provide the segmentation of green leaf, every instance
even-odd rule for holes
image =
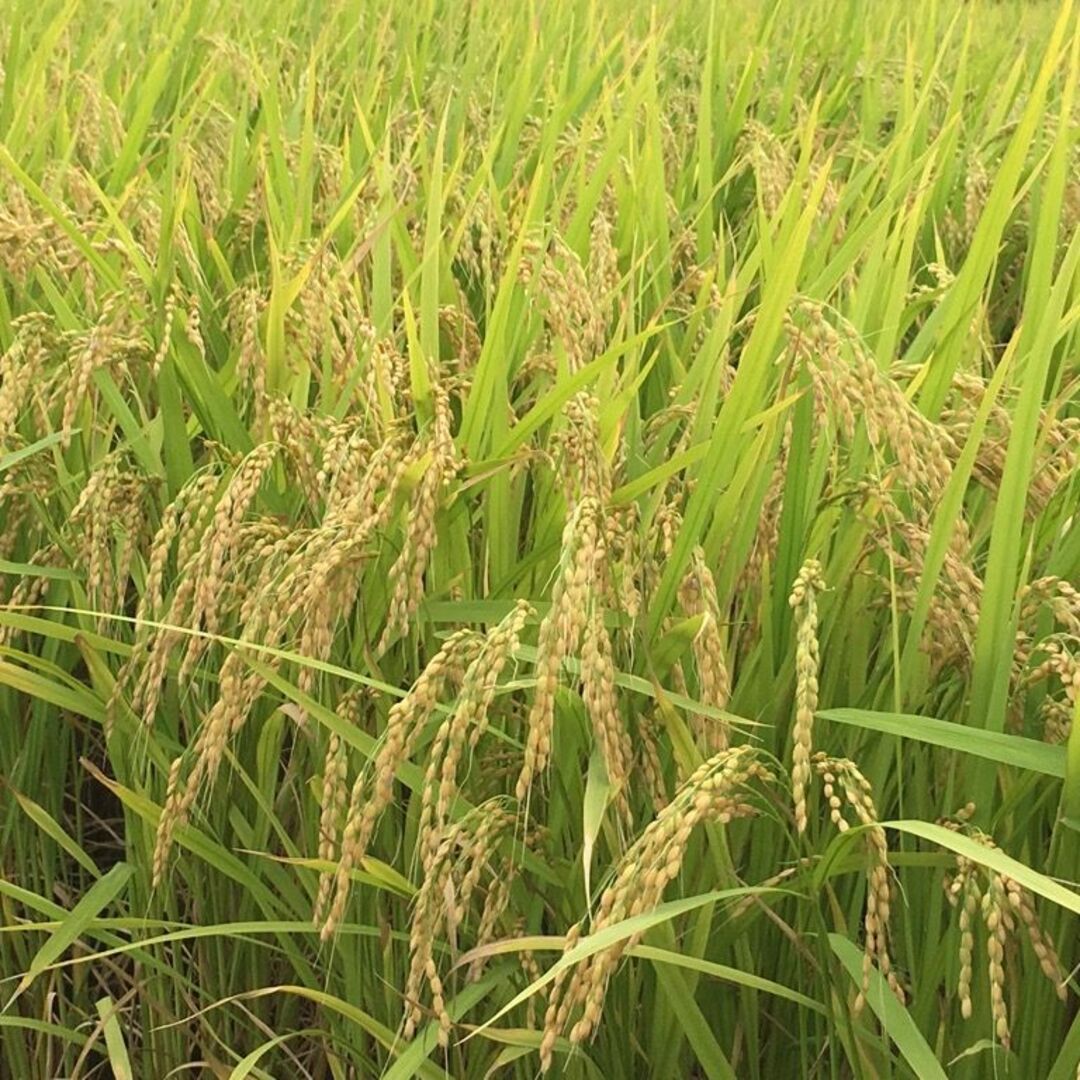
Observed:
[[[259,1061],[271,1050],[280,1045],[288,1039],[316,1035],[314,1030],[301,1030],[272,1037],[259,1045],[236,1064],[229,1075],[228,1080],[245,1080],[255,1069]]]
[[[469,1038],[485,1029],[552,982],[560,972],[588,957],[652,928],[709,903],[753,895],[764,895],[783,892],[775,889],[749,886],[716,891],[662,904],[650,912],[622,920],[595,933],[584,937],[539,978],[535,980],[472,1033]],[[484,951],[475,950],[458,960],[460,965],[477,956],[487,955]],[[511,942],[522,948],[529,948],[519,942]]]
[[[61,443],[65,437],[65,432],[54,432],[37,440],[25,447],[0,455],[0,473],[5,472],[14,465],[50,447]],[[77,434],[79,429],[74,429],[69,433],[73,435]]]
[[[665,965],[658,965],[656,971],[660,987],[688,1041],[701,1068],[710,1080],[735,1080],[736,1075],[693,995],[688,990],[680,973]]]
[[[587,904],[592,907],[591,872],[595,842],[602,826],[605,812],[612,795],[612,789],[599,743],[595,742],[590,757],[582,808],[583,820],[583,837],[582,858]]]
[[[70,836],[46,810],[27,796],[9,787],[13,797],[24,812],[44,833],[52,839],[69,855],[95,878],[101,878],[101,873],[91,857],[86,853],[74,838]]]
[[[1030,891],[1076,914],[1080,914],[1080,894],[1063,886],[1051,878],[1007,855],[1003,851],[980,844],[966,836],[934,823],[907,819],[881,822],[883,827],[890,828],[930,841],[955,852],[974,862],[1011,877]]]
[[[674,965],[705,974],[723,981],[761,991],[794,1003],[813,1012],[824,1015],[828,1012],[818,1001],[774,981],[739,969],[649,945],[637,945],[628,950],[628,954],[660,964]]]
[[[922,716],[847,708],[820,710],[816,715],[823,719],[962,752],[1007,766],[1022,768],[1057,778],[1065,777],[1066,753],[1064,747],[1021,737]]]
[[[8,1003],[7,1008],[29,988],[32,983],[83,934],[93,919],[106,907],[113,902],[126,886],[134,871],[132,866],[122,862],[115,865],[93,885],[64,918],[59,926],[36,952],[28,969],[22,977]]]
[[[21,577],[42,578],[52,580],[75,581],[80,580],[82,576],[74,571],[66,568],[28,563],[13,562],[5,559],[0,559],[0,574],[7,574]]]
[[[420,1069],[431,1065],[424,1060],[438,1045],[439,1022],[434,1020],[426,1025],[413,1041],[400,1050],[400,1055],[397,1060],[384,1074],[384,1080],[406,1080],[419,1074],[424,1075]],[[446,1003],[447,1010],[453,1020],[458,1020],[489,994],[501,977],[493,973],[468,986]]]
[[[116,1006],[111,997],[107,996],[96,1001],[96,1008],[103,1027],[109,1063],[112,1070],[114,1080],[134,1080],[134,1074],[122,1032],[120,1026]]]
[[[947,1075],[906,1009],[896,997],[879,971],[874,967],[870,973],[870,986],[866,998],[867,1004],[877,1017],[885,1034],[889,1037],[920,1080],[947,1080]],[[830,933],[828,937],[830,946],[845,968],[856,986],[861,988],[863,977],[863,954],[856,945],[840,934]]]

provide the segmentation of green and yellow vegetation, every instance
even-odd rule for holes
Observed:
[[[0,1076],[19,1080],[434,1077],[983,1078],[1074,1080],[1080,1073],[1080,175],[1080,29],[1073,0],[682,0],[655,6],[605,0],[343,3],[326,0],[7,0],[0,30]]]

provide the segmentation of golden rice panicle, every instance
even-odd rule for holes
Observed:
[[[572,503],[588,496],[594,497],[603,511],[609,506],[611,492],[611,468],[602,447],[598,421],[599,399],[583,392],[572,397],[566,407],[568,427],[561,440],[567,467],[563,475],[568,501]]]
[[[457,304],[440,306],[439,311],[440,326],[449,338],[457,358],[457,381],[464,381],[475,365],[482,347],[481,334],[464,295],[460,293],[460,298]]]
[[[467,742],[474,749],[490,722],[489,712],[495,697],[498,679],[506,664],[517,651],[520,632],[533,609],[526,601],[519,601],[509,615],[490,631],[465,673],[455,707],[441,724],[430,748],[422,792],[418,840],[421,866],[428,873],[458,789],[457,778]]]
[[[990,187],[990,179],[985,166],[977,156],[970,161],[964,182],[964,228],[965,238],[969,243],[973,237],[984,208]]]
[[[13,342],[0,356],[0,448],[11,449],[21,414],[40,383],[50,352],[53,347],[51,320],[44,314],[35,312],[19,316],[12,321]]]
[[[322,244],[312,249],[310,243],[302,245],[295,254],[298,263],[302,258],[310,269],[295,303],[286,315],[286,331],[299,356],[306,358],[318,356],[324,349],[331,357],[331,370],[340,365],[340,359],[334,360],[334,354],[340,352],[341,344],[334,321],[335,310],[339,309],[341,300],[339,282],[341,265],[332,248]],[[286,144],[287,154],[295,154],[298,163],[300,150],[294,141]]]
[[[1004,968],[1005,950],[1010,932],[1013,928],[1011,916],[1005,906],[1004,892],[999,874],[992,874],[982,897],[982,913],[987,932],[988,979],[990,992],[991,1012],[995,1036],[1007,1050],[1010,1046],[1011,1038],[1007,1006],[1005,1000],[1005,972]]]
[[[639,713],[637,728],[638,746],[637,765],[644,780],[655,810],[658,814],[668,804],[669,798],[660,755],[659,735],[661,726],[656,710],[651,709]]]
[[[263,482],[275,462],[279,447],[273,443],[262,443],[249,453],[238,466],[216,506],[198,562],[192,569],[196,579],[188,625],[193,630],[204,629],[209,636],[218,633],[220,616],[218,599],[225,581],[228,558],[234,553],[242,522],[256,498]],[[207,646],[207,637],[195,635],[191,637],[181,665],[180,682],[186,682]]]
[[[451,415],[449,397],[444,387],[432,383],[434,414],[426,449],[430,456],[416,491],[407,517],[404,540],[401,551],[390,572],[390,578],[394,583],[386,624],[377,648],[379,654],[387,649],[394,638],[406,633],[423,595],[423,579],[430,556],[437,543],[436,515],[445,489],[462,464],[451,435]]]
[[[366,426],[353,420],[345,421],[330,425],[327,437],[322,449],[321,463],[316,478],[316,486],[324,502],[324,518],[331,515],[333,510],[355,494],[374,456],[373,446],[367,437]]]
[[[332,882],[332,895],[321,926],[322,940],[330,938],[344,917],[350,889],[351,872],[363,859],[382,813],[392,801],[394,779],[401,764],[409,757],[416,739],[436,708],[442,691],[448,682],[460,680],[467,665],[475,655],[479,645],[479,638],[472,630],[461,630],[450,636],[425,667],[412,687],[390,710],[385,728],[370,769],[359,773],[352,788],[343,824],[338,867],[327,875]]]
[[[219,696],[203,721],[190,751],[192,766],[180,783],[179,766],[174,777],[170,773],[170,791],[158,823],[153,860],[152,881],[155,887],[160,884],[174,840],[176,827],[187,823],[199,794],[214,783],[231,737],[235,737],[243,726],[266,681],[249,669],[243,655],[237,650],[226,656],[219,677]]]
[[[594,562],[601,543],[600,505],[595,496],[585,496],[573,509],[563,530],[559,573],[553,589],[551,607],[541,622],[538,639],[536,669],[536,687],[527,722],[528,729],[523,763],[514,792],[519,801],[525,804],[535,777],[545,769],[550,756],[556,692],[563,661],[576,649],[585,623],[590,594],[595,576]]]
[[[975,928],[982,899],[977,864],[962,855],[956,855],[955,869],[952,874],[946,873],[943,882],[946,896],[951,906],[958,909],[958,925],[960,936],[958,951],[959,969],[957,984],[957,994],[962,1016],[969,1020],[973,1011],[971,988],[973,975],[973,960],[975,948]],[[941,823],[958,831],[974,812],[974,804],[968,804],[954,815],[955,820]]]
[[[600,748],[617,810],[626,822],[630,822],[629,779],[632,750],[619,707],[615,685],[615,670],[610,639],[604,621],[602,610],[594,606],[586,624],[582,646],[581,671],[584,700],[597,744]]]
[[[169,291],[166,297],[163,312],[163,326],[161,334],[161,338],[152,362],[152,374],[155,379],[159,376],[171,346],[172,335],[178,301],[179,289],[175,284]]]
[[[747,786],[755,781],[774,781],[773,774],[761,754],[752,747],[742,746],[722,751],[704,762],[617,862],[590,926],[594,934],[615,923],[653,910],[662,900],[666,887],[679,875],[690,838],[695,828],[706,820],[722,824],[754,814],[754,806],[746,800]],[[572,976],[558,978],[552,986],[540,1049],[542,1072],[550,1067],[556,1040],[568,1030],[571,1043],[580,1044],[591,1036],[599,1022],[608,983],[624,953],[639,940],[636,934],[584,959],[574,969]],[[571,928],[564,942],[564,953],[573,948],[582,933],[581,925]]]
[[[309,507],[313,510],[321,503],[321,494],[318,485],[318,456],[325,434],[322,424],[310,414],[300,411],[293,403],[283,396],[275,395],[267,401],[265,424],[270,439],[277,444],[294,469],[297,486],[305,494]]]
[[[320,794],[320,813],[318,858],[322,861],[333,861],[338,854],[338,840],[347,809],[349,793],[347,784],[348,760],[345,745],[340,735],[334,731],[329,740],[324,761]],[[343,696],[336,711],[339,718],[352,726],[359,726],[361,701],[365,691],[355,689]],[[313,916],[314,925],[320,925],[324,919],[334,879],[330,873],[321,873]]]
[[[144,473],[131,467],[115,454],[109,456],[92,473],[70,513],[64,530],[78,561],[85,569],[90,601],[102,613],[122,610],[129,580],[132,559],[146,532],[146,506],[150,493],[150,480]],[[105,630],[108,620],[104,614],[98,620],[99,629]]]
[[[972,564],[967,540],[946,552],[937,587],[931,601],[920,647],[930,658],[935,673],[949,666],[968,666],[972,660],[982,594],[982,582]],[[907,611],[915,605],[930,538],[930,520],[910,520],[898,505],[889,482],[867,482],[859,483],[856,494],[863,502],[862,514],[878,547],[887,555],[892,577],[881,576],[882,588],[894,590],[899,606]]]
[[[213,518],[220,477],[215,471],[206,470],[193,477],[178,496],[183,502],[177,537],[176,565],[178,576],[183,578],[185,570],[193,566],[193,560],[202,548],[206,530]]]
[[[770,216],[775,214],[793,181],[792,165],[788,154],[782,143],[770,129],[757,120],[749,120],[740,139],[741,147],[752,168],[759,196],[766,213]]]
[[[592,218],[590,233],[589,260],[588,268],[590,281],[595,282],[599,292],[599,306],[601,314],[609,310],[620,281],[618,253],[614,240],[614,222],[616,213],[613,185],[609,181],[604,190],[604,196]]]
[[[110,456],[90,475],[69,515],[68,524],[76,539],[79,561],[85,568],[92,602],[102,611],[108,611],[113,600],[114,580],[110,546],[110,536],[113,519],[111,511],[114,493],[121,483],[120,463],[115,456]],[[104,628],[99,621],[99,630]]]
[[[118,297],[111,296],[106,299],[96,323],[87,330],[71,335],[66,367],[67,377],[59,388],[63,407],[61,421],[62,445],[65,450],[70,446],[80,410],[93,399],[93,376],[100,370],[107,369],[114,372],[125,371],[128,355],[141,351],[146,345],[141,337],[133,337],[126,332],[123,309]]]
[[[114,682],[106,708],[106,729],[110,733],[128,680],[132,672],[137,671],[145,658],[151,634],[150,628],[145,626],[146,621],[154,618],[160,613],[165,575],[170,552],[180,529],[185,493],[191,489],[185,488],[164,510],[159,527],[151,544],[145,583],[136,611],[136,638],[131,654],[122,666]]]
[[[171,763],[167,778],[165,798],[160,819],[152,866],[152,880],[155,886],[163,879],[165,864],[168,852],[168,843],[162,844],[162,822],[168,822],[169,834],[167,840],[171,844],[171,832],[175,827],[175,822],[181,812],[181,802],[183,797],[179,789],[184,760],[183,755],[179,755]]]
[[[787,481],[791,434],[792,429],[790,421],[786,426],[758,516],[758,521],[751,547],[737,581],[735,594],[739,596],[760,592],[763,582],[768,580],[767,568],[771,566],[779,543],[780,527],[784,491]]]
[[[244,636],[250,638],[249,627],[262,626],[268,605],[281,605],[290,616],[293,599],[296,563],[311,540],[311,533],[306,530],[287,527],[274,518],[258,518],[244,524],[242,539],[235,557],[223,607],[239,613],[239,624],[245,628]],[[302,678],[305,670],[313,670],[305,665],[297,678]]]
[[[812,557],[806,561],[795,580],[789,602],[796,614],[796,659],[795,719],[793,727],[792,786],[796,827],[799,834],[805,831],[808,819],[807,792],[811,777],[811,764],[813,721],[818,704],[819,655],[817,594],[824,586],[821,563]]]
[[[966,1019],[971,1017],[973,1010],[971,991],[975,942],[974,935],[974,921],[981,904],[981,895],[976,877],[969,873],[963,879],[961,908],[959,918],[960,939],[959,950],[960,967],[957,987],[962,1016]]]
[[[640,526],[640,515],[636,504],[632,503],[621,511],[612,515],[616,528],[614,542],[611,546],[610,568],[613,572],[615,602],[624,614],[634,621],[641,613],[641,580],[644,559],[643,542]]]
[[[946,893],[952,905],[960,908],[960,976],[957,993],[964,1019],[972,1015],[971,983],[975,945],[974,928],[977,913],[981,918],[986,934],[986,970],[995,1038],[1007,1049],[1011,1043],[1009,1012],[1005,996],[1006,978],[1005,962],[1010,939],[1019,936],[1018,921],[1022,924],[1042,973],[1051,981],[1059,998],[1066,1001],[1066,977],[1052,940],[1040,927],[1031,893],[1014,879],[971,859],[957,855],[954,870],[944,878]],[[969,822],[975,807],[970,803],[952,818],[940,822],[947,828],[965,835],[983,847],[996,850],[997,846],[990,836]]]
[[[444,989],[434,956],[434,948],[445,914],[446,894],[451,890],[452,858],[457,840],[456,831],[441,842],[431,869],[425,876],[417,896],[410,927],[410,966],[404,990],[405,1007],[404,1038],[411,1041],[424,1015],[422,993],[426,983],[430,997],[430,1008],[439,1024],[438,1041],[441,1046],[448,1046],[452,1020],[446,1008]]]
[[[554,1047],[567,1025],[574,1002],[569,991],[572,975],[576,978],[579,970],[563,967],[556,975],[550,986],[547,1008],[545,1012],[543,1033],[539,1049],[541,1073],[548,1071],[553,1060]],[[584,921],[571,926],[563,940],[563,956],[568,953],[579,943],[584,931]],[[575,991],[578,986],[574,983]]]
[[[50,577],[27,575],[20,578],[11,593],[5,606],[16,611],[31,609],[43,600],[51,584]],[[61,551],[57,545],[48,545],[35,555],[33,565],[44,566],[60,564]],[[0,626],[0,645],[6,646],[10,643],[16,632],[13,625]]]
[[[131,705],[146,729],[153,724],[167,667],[175,646],[183,637],[179,630],[144,625],[143,620],[161,621],[179,627],[185,623],[198,580],[195,573],[184,573],[191,566],[213,514],[218,478],[212,471],[198,474],[182,489],[174,502],[179,514],[176,530],[176,577],[179,582],[167,613],[164,609],[163,587],[172,529],[169,519],[173,508],[168,509],[152,549],[148,579],[137,612],[136,638],[132,654],[122,670],[118,683],[126,683],[131,676],[136,676]]]
[[[693,552],[691,566],[679,589],[679,600],[684,612],[689,616],[701,616],[702,623],[693,640],[692,647],[698,679],[701,702],[717,710],[726,710],[730,698],[731,684],[721,631],[721,614],[713,575],[706,564],[703,550],[698,546]],[[694,720],[698,727],[697,733],[705,749],[710,753],[725,749],[729,742],[728,724],[722,719],[705,718],[695,715]]]
[[[1056,576],[1044,576],[1025,585],[1020,591],[1021,611],[1021,622],[1029,622],[1035,618],[1041,605],[1045,604],[1052,614],[1056,623],[1073,636],[1080,637],[1080,590],[1067,580]]]
[[[475,937],[475,949],[494,941],[499,921],[505,913],[509,904],[512,879],[512,865],[507,865],[493,880],[486,893]],[[476,981],[484,971],[485,959],[482,955],[471,960],[467,975],[469,981]],[[538,968],[533,959],[533,966]]]
[[[249,390],[253,406],[253,416],[257,425],[264,409],[266,397],[266,365],[259,330],[259,322],[264,304],[260,291],[253,285],[238,290],[233,296],[229,314],[229,324],[239,339],[239,351],[237,361],[237,376],[240,384]]]
[[[891,910],[891,884],[886,833],[879,824],[870,784],[854,763],[846,759],[835,759],[818,752],[813,759],[813,768],[822,777],[824,794],[830,809],[830,818],[839,831],[846,832],[850,825],[844,814],[845,807],[854,814],[856,824],[869,827],[864,833],[871,858],[867,871],[867,892],[864,925],[865,935],[862,984],[854,1005],[857,1011],[863,1007],[869,987],[872,968],[876,965],[899,1000],[903,1003],[905,995],[892,967],[888,941]]]
[[[1026,518],[1033,520],[1044,510],[1059,490],[1075,473],[1080,455],[1080,422],[1076,417],[1058,416],[1053,409],[1041,409],[1039,417],[1040,438],[1037,458],[1032,468],[1025,507]],[[1013,413],[1003,403],[992,406],[977,453],[973,474],[978,481],[995,493],[999,490],[1013,428]],[[954,446],[963,446],[969,437],[977,415],[986,397],[988,384],[985,379],[969,372],[958,372],[953,378],[954,398],[941,413],[941,423],[950,433]],[[913,368],[912,377],[918,372]]]
[[[1039,706],[1039,714],[1043,721],[1044,740],[1054,743],[1064,743],[1070,735],[1075,705],[1080,696],[1080,653],[1073,651],[1077,640],[1064,633],[1043,639],[1033,646],[1025,640],[1018,648],[1014,661],[1014,683],[1018,682],[1021,688],[1026,688],[1055,677],[1064,693],[1059,698],[1047,692]],[[1024,669],[1034,656],[1039,656],[1039,662]],[[1027,638],[1021,630],[1017,638]],[[1022,708],[1022,700],[1016,703]],[[1017,669],[1020,677],[1015,677]]]
[[[491,873],[493,879],[484,890],[484,898],[476,937],[488,940],[509,899],[509,892],[513,871],[512,864],[500,860],[497,873],[493,867],[495,847],[504,834],[515,822],[511,801],[503,796],[498,796],[482,804],[484,811],[480,822],[471,838],[462,840],[455,868],[456,886],[452,893],[447,894],[446,925],[448,935],[452,941],[456,939],[458,928],[463,926],[468,916],[474,895],[479,895],[485,873]],[[445,831],[453,827],[444,824]]]
[[[602,347],[606,330],[606,320],[598,305],[579,256],[556,234],[545,245],[537,237],[527,240],[519,272],[524,285],[530,288],[530,294],[545,297],[544,318],[551,336],[561,344],[566,354],[571,373],[575,373],[596,356]]]
[[[1057,996],[1063,1001],[1067,999],[1066,977],[1052,939],[1049,934],[1042,930],[1034,906],[1034,899],[1031,893],[1014,879],[1006,875],[1002,875],[1002,882],[1010,907],[1024,925],[1033,951],[1043,973],[1054,985]]]
[[[406,1039],[412,1039],[424,1015],[423,992],[426,985],[432,1012],[439,1023],[438,1040],[440,1046],[448,1047],[452,1021],[446,1006],[445,992],[435,959],[435,943],[444,933],[453,939],[465,915],[465,905],[491,860],[496,845],[516,819],[502,799],[476,807],[462,821],[444,826],[416,897],[410,931],[410,966],[404,990],[406,1006],[403,1034]]]
[[[258,540],[233,561],[237,572],[262,550],[267,558],[254,589],[241,602],[241,616],[247,639],[260,627],[264,643],[269,640],[270,630],[263,626],[264,611],[275,611],[276,635],[289,623],[299,619],[299,640],[296,647],[299,654],[314,661],[326,661],[332,648],[336,621],[352,608],[360,583],[360,578],[346,548],[329,541],[325,532],[314,532],[305,543],[296,543],[296,534]],[[312,694],[320,671],[314,663],[301,663],[297,679],[298,689]],[[301,729],[307,725],[307,711],[300,710],[294,716]]]
[[[9,469],[0,484],[0,514],[2,514],[3,526],[0,530],[0,558],[11,559],[21,544],[26,543],[29,548],[34,546],[40,534],[40,523],[34,519],[34,499],[40,500],[47,497],[47,492],[52,490],[52,482],[42,471],[38,465],[27,463],[25,467],[15,466]],[[0,595],[6,593],[16,582],[0,582]]]
[[[840,331],[826,317],[824,305],[801,298],[794,306],[803,326],[789,314],[786,322],[791,353],[804,364],[814,386],[815,400],[835,411],[841,429],[849,439],[856,427],[856,410],[864,422],[871,443],[879,448],[889,444],[893,453],[899,478],[917,506],[925,514],[940,496],[952,473],[951,459],[959,453],[948,431],[922,414],[892,377],[880,368],[854,328],[835,312],[830,312],[832,319],[840,324]]]
[[[176,825],[187,821],[196,799],[203,789],[213,784],[230,741],[241,731],[266,683],[265,675],[250,667],[241,645],[226,655],[219,674],[217,699],[203,720],[190,750],[192,764],[183,783],[182,791],[178,786],[171,810],[168,803],[159,821],[154,858],[154,884],[160,880],[172,843]],[[279,606],[269,606],[244,627],[244,639],[264,646],[276,644],[290,614]],[[271,655],[265,662],[275,669],[281,662]]]
[[[336,392],[349,394],[350,402],[373,416],[379,412],[378,400],[371,381],[375,374],[370,358],[376,342],[376,332],[368,313],[357,296],[348,274],[344,271],[335,277],[336,287],[331,291],[329,299],[335,332],[330,334],[332,371],[332,382]],[[352,386],[353,376],[359,367],[365,375]]]
[[[351,460],[356,473],[341,473],[338,478],[342,485],[340,489],[332,489],[326,504],[321,528],[322,538],[331,548],[344,547],[344,551],[361,551],[377,530],[386,527],[394,511],[395,501],[405,474],[416,458],[415,447],[406,449],[400,432],[391,430],[377,449],[366,456],[361,447],[356,448],[357,457]]]
[[[519,955],[522,970],[527,984],[532,984],[538,981],[543,975],[534,952],[524,948]],[[547,996],[547,988],[541,988],[538,992],[531,995],[526,1004],[526,1027],[531,1030],[536,1029],[537,1015],[537,998],[544,1000]]]
[[[333,646],[335,624],[352,609],[363,582],[360,567],[368,555],[367,549],[377,530],[385,526],[392,516],[398,488],[411,460],[408,456],[399,458],[395,448],[386,455],[378,454],[372,460],[362,483],[347,503],[328,512],[321,525],[310,534],[309,541],[290,552],[287,564],[272,583],[272,606],[283,613],[283,624],[297,618],[301,620],[298,648],[302,655],[318,660],[327,659]],[[317,669],[309,663],[300,673],[298,684],[303,690],[313,688]],[[379,485],[386,482],[380,498]]]
[[[93,277],[92,266],[57,222],[40,211],[35,210],[22,186],[18,184],[9,184],[3,192],[0,201],[0,264],[11,277],[21,283],[31,279],[39,266],[44,265],[55,271],[58,276],[68,277],[79,269],[86,275],[88,291],[92,295],[96,287]]]

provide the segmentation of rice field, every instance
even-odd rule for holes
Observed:
[[[0,37],[0,1077],[13,1080],[626,1078],[1075,1080],[1080,1074],[1080,22],[1074,0],[678,0],[658,6],[609,0],[301,2],[7,0]]]

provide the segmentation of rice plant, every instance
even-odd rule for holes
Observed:
[[[1048,1078],[1080,1077],[1080,114],[1080,26],[1073,0],[731,0],[402,3],[8,0],[0,40],[0,1073],[17,1080],[123,1078],[608,1077]]]

